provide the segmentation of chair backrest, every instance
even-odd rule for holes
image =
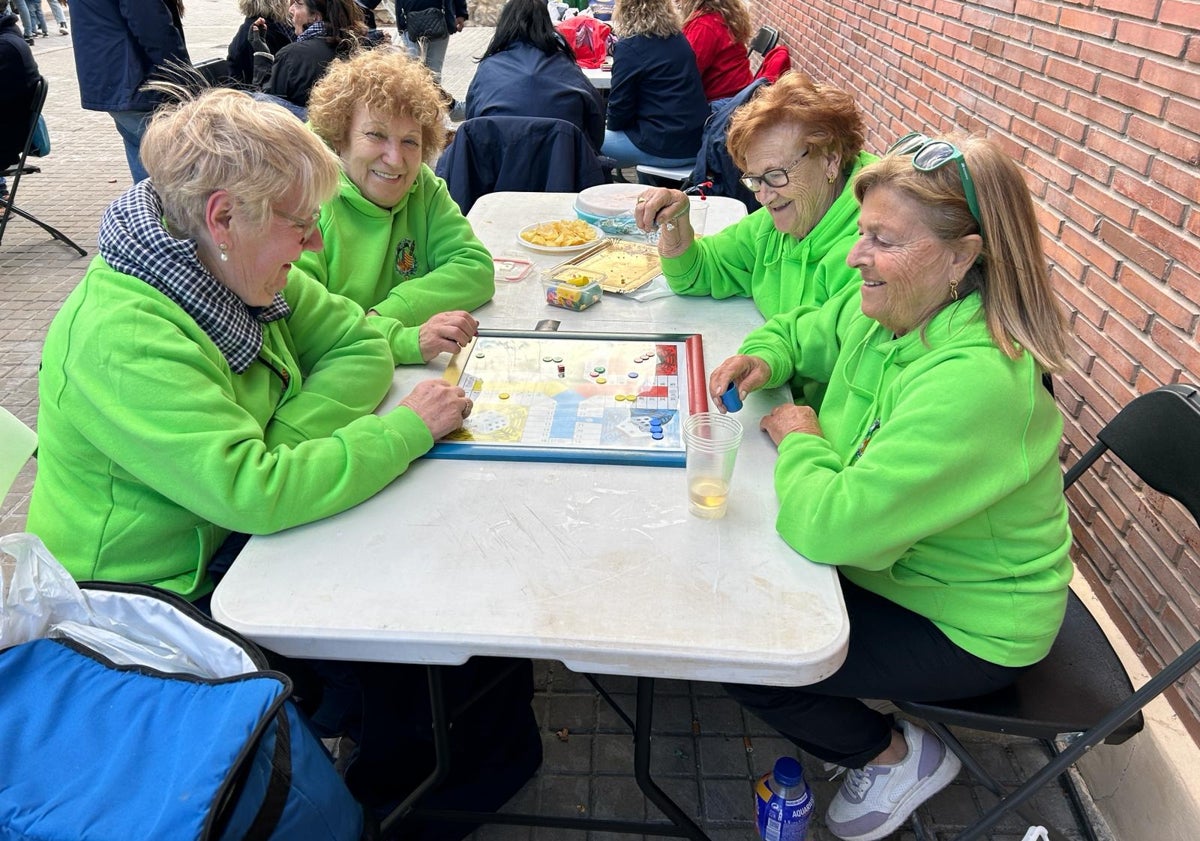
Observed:
[[[6,495],[19,472],[36,449],[37,436],[30,428],[4,408],[0,406],[0,498]]]
[[[450,193],[465,216],[479,196],[498,191],[577,192],[609,181],[608,173],[584,133],[571,122],[550,118],[508,117],[495,116],[469,119],[460,124],[454,138],[437,163],[436,174],[446,181]]]
[[[775,28],[770,26],[764,25],[758,31],[750,43],[748,50],[748,55],[758,54],[760,56],[765,56],[768,51],[775,47],[779,39],[779,31]]]
[[[1200,524],[1200,388],[1188,385],[1168,385],[1139,396],[1126,405],[1098,434],[1098,441],[1064,476],[1064,487],[1069,487],[1105,452],[1110,451],[1152,488],[1174,498],[1186,507]]]
[[[18,149],[15,145],[0,149],[0,160],[15,161],[11,169],[15,171],[24,167],[27,158],[31,153],[34,135],[37,129],[38,119],[41,114],[47,95],[48,85],[43,75],[39,77],[34,88],[26,121],[23,125],[24,132],[6,132],[7,137],[13,142],[19,137],[22,144]]]

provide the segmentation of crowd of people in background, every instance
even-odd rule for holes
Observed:
[[[191,90],[180,0],[72,0],[73,29],[82,107],[109,113],[121,136],[134,184],[104,212],[95,259],[48,329],[39,380],[39,459],[27,524],[75,576],[155,584],[201,606],[248,539],[343,512],[379,492],[472,414],[470,395],[436,376],[420,383],[392,409],[376,414],[397,365],[422,364],[468,344],[480,325],[471,313],[494,295],[492,258],[433,171],[456,102],[438,86],[448,38],[468,20],[464,0],[399,0],[399,45],[381,44],[370,5],[329,0],[241,0],[242,24],[229,47],[231,87]],[[777,446],[778,535],[808,560],[837,567],[852,625],[848,660],[833,676],[808,688],[727,687],[730,694],[805,751],[848,770],[825,821],[837,837],[882,839],[958,774],[958,761],[932,733],[864,706],[859,697],[924,700],[980,694],[1005,686],[1047,653],[1066,609],[1070,538],[1057,453],[1063,422],[1042,377],[1064,365],[1067,332],[1050,287],[1031,197],[1018,168],[990,139],[910,133],[879,154],[867,152],[861,104],[840,89],[792,72],[760,90],[730,117],[725,146],[760,208],[724,231],[699,238],[690,226],[685,193],[649,187],[636,199],[637,226],[656,230],[664,277],[677,295],[751,298],[767,322],[712,372],[708,389],[722,411],[725,393],[789,385],[794,396],[759,422]],[[508,0],[464,102],[466,115],[554,116],[574,122],[616,166],[691,164],[713,106],[750,85],[750,15],[740,0],[615,0],[612,88],[606,105],[582,75],[542,0]],[[394,760],[398,728],[411,735],[426,689],[412,669],[288,663],[278,665],[351,690],[325,693],[310,715],[333,736],[350,731],[360,751],[351,789],[367,804],[382,809],[404,793],[377,769]],[[524,663],[481,731],[479,748],[507,770],[494,809],[536,771],[542,751],[530,708],[531,672]],[[35,0],[28,23],[0,15],[0,69],[8,109],[38,73],[26,43],[38,29]],[[488,670],[463,666],[455,694],[470,696]]]

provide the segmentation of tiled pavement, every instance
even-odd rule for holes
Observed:
[[[752,840],[752,781],[792,747],[760,722],[744,713],[713,684],[661,681],[657,685],[652,770],[661,787],[699,821],[715,841]],[[556,663],[538,663],[535,704],[544,735],[545,761],[539,775],[513,800],[512,810],[626,819],[659,819],[656,807],[644,803],[632,778],[633,741],[621,721],[584,679]],[[118,136],[108,116],[79,109],[71,39],[53,35],[36,41],[34,54],[51,87],[45,114],[53,139],[53,154],[42,162],[45,171],[22,180],[19,205],[61,229],[94,254],[96,229],[102,209],[128,185],[129,178]],[[32,426],[36,419],[36,374],[42,337],[61,301],[83,274],[88,261],[20,218],[11,221],[0,246],[0,403]],[[991,795],[961,778],[917,812],[917,818],[893,837],[907,841],[944,841],[993,801]],[[234,0],[189,0],[184,25],[193,61],[221,56],[239,20]],[[451,39],[444,75],[444,86],[461,99],[492,30],[470,28]],[[1027,771],[1044,760],[1037,744],[983,742],[985,764],[1002,780],[1012,780],[1014,767]],[[27,466],[0,508],[0,534],[23,530],[34,464]],[[1035,801],[1037,812],[1067,832],[1053,841],[1084,838],[1065,798],[1054,790]],[[583,833],[490,825],[473,834],[478,841],[525,841],[584,837]],[[810,834],[812,841],[832,839],[819,817],[836,784],[822,781],[819,763],[805,760],[818,802],[818,817]],[[633,679],[601,678],[627,711],[633,709]],[[1000,841],[1018,841],[1026,826],[1011,820],[991,837]],[[617,837],[604,833],[587,833],[594,839]]]

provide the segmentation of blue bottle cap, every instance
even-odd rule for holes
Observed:
[[[789,756],[779,757],[774,766],[773,775],[782,786],[789,787],[798,785],[803,778],[802,767],[798,760]]]

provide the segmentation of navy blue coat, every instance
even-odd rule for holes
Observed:
[[[507,49],[481,61],[466,96],[466,117],[497,116],[547,117],[564,120],[578,126],[597,150],[601,147],[604,137],[604,105],[599,93],[572,59],[563,53],[546,54],[527,42],[518,41]]]
[[[558,119],[499,116],[470,119],[460,124],[453,140],[438,160],[435,173],[446,181],[449,192],[465,216],[480,196],[499,191],[576,192],[608,181],[608,174],[585,136],[572,124]]]
[[[161,0],[73,0],[70,6],[72,39],[82,108],[97,111],[150,111],[163,99],[160,95],[137,90],[154,74],[170,64],[191,65],[178,12]]]
[[[625,132],[639,150],[658,157],[683,158],[696,155],[700,147],[704,124],[710,112],[692,47],[681,33],[667,38],[638,35],[620,38],[614,45],[612,83],[607,109],[608,129]]]

